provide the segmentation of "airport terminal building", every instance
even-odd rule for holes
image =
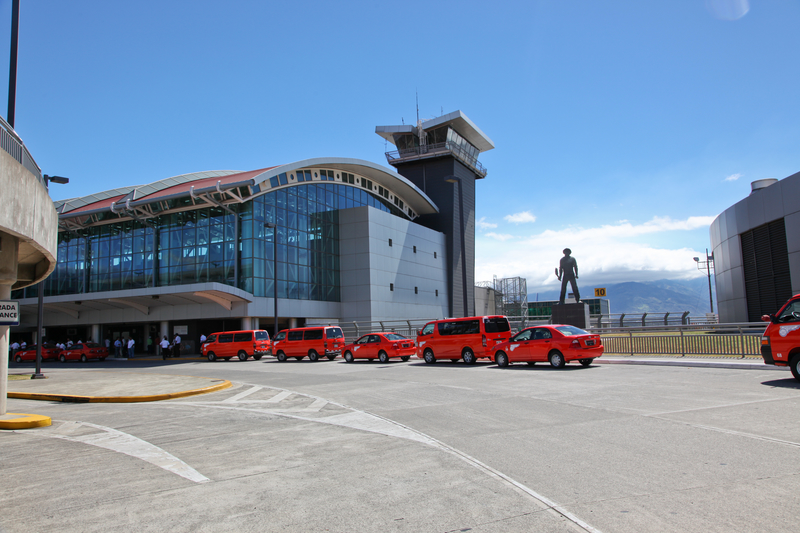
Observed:
[[[800,172],[780,180],[766,179],[753,182],[751,194],[719,215],[709,228],[715,269],[715,280],[720,322],[757,322],[763,314],[775,313],[789,297],[800,292]]]
[[[55,203],[58,219],[57,261],[53,273],[41,284],[14,291],[12,298],[20,301],[22,322],[11,335],[31,335],[36,329],[38,287],[44,286],[44,336],[51,340],[100,340],[131,336],[141,348],[147,339],[180,334],[191,351],[201,333],[251,328],[274,329],[276,300],[279,328],[331,322],[369,322],[461,316],[474,310],[474,268],[475,182],[487,175],[476,157],[495,146],[461,111],[411,126],[379,126],[375,131],[398,148],[385,156],[395,169],[362,160],[343,158],[316,158],[248,171],[211,171],[186,174],[138,186],[121,187]]]

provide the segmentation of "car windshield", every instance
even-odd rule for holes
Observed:
[[[261,330],[255,332],[255,339],[261,341],[265,340],[269,340],[269,337],[268,332]]]
[[[389,333],[384,335],[386,339],[393,341],[396,340],[404,340],[408,339],[408,338],[402,335],[394,333]]]
[[[566,326],[561,326],[554,328],[563,334],[563,335],[567,336],[582,335],[586,335],[590,333],[582,329],[572,326],[564,325]]]

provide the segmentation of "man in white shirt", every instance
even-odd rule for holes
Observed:
[[[202,345],[207,339],[207,337],[203,334],[201,334],[200,339],[200,344]]]
[[[134,350],[135,342],[133,338],[129,338],[127,346],[128,350],[128,358],[130,359],[134,358]]]
[[[173,343],[173,357],[180,357],[180,352],[181,344],[180,346],[181,341],[181,337],[177,334],[176,333]]]
[[[160,343],[162,358],[164,361],[170,355],[169,346],[170,344],[168,340],[166,335],[165,335]]]

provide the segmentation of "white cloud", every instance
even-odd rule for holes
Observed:
[[[738,173],[730,175],[728,176],[722,181],[728,182],[735,181],[739,179],[744,174]]]
[[[707,216],[693,216],[680,221],[668,217],[654,217],[645,223],[635,224],[626,221],[594,228],[571,227],[559,230],[550,230],[517,239],[511,247],[495,234],[487,234],[476,239],[476,279],[491,279],[495,275],[499,278],[520,276],[526,278],[529,291],[555,289],[558,285],[554,270],[563,254],[562,249],[569,246],[578,262],[581,286],[628,281],[642,281],[664,279],[691,278],[700,275],[692,258],[704,254],[688,247],[672,247],[659,241],[672,241],[675,237],[674,232],[688,232],[707,229],[715,217]],[[642,236],[646,236],[653,242],[642,243]]]
[[[476,224],[481,230],[492,229],[497,228],[497,224],[488,222],[486,221],[486,217],[481,217],[476,223]]]
[[[532,215],[530,211],[526,211],[522,212],[504,216],[504,219],[509,222],[517,224],[524,223],[531,223],[536,221],[536,216]]]
[[[514,236],[509,234],[500,234],[492,232],[490,232],[485,234],[487,238],[488,237],[492,239],[502,241],[506,241],[514,238]]]

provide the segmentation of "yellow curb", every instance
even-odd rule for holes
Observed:
[[[60,394],[38,393],[7,392],[7,397],[12,398],[34,400],[54,401],[84,403],[124,403],[147,402],[166,400],[214,392],[226,389],[232,386],[231,381],[225,380],[224,382],[214,385],[198,389],[194,389],[172,393],[138,396],[113,396],[109,397],[101,396],[85,396]]]
[[[37,427],[51,426],[51,418],[43,415],[14,413],[7,413],[7,415],[14,415],[18,418],[0,420],[0,429],[14,430],[19,429],[25,429]]]

